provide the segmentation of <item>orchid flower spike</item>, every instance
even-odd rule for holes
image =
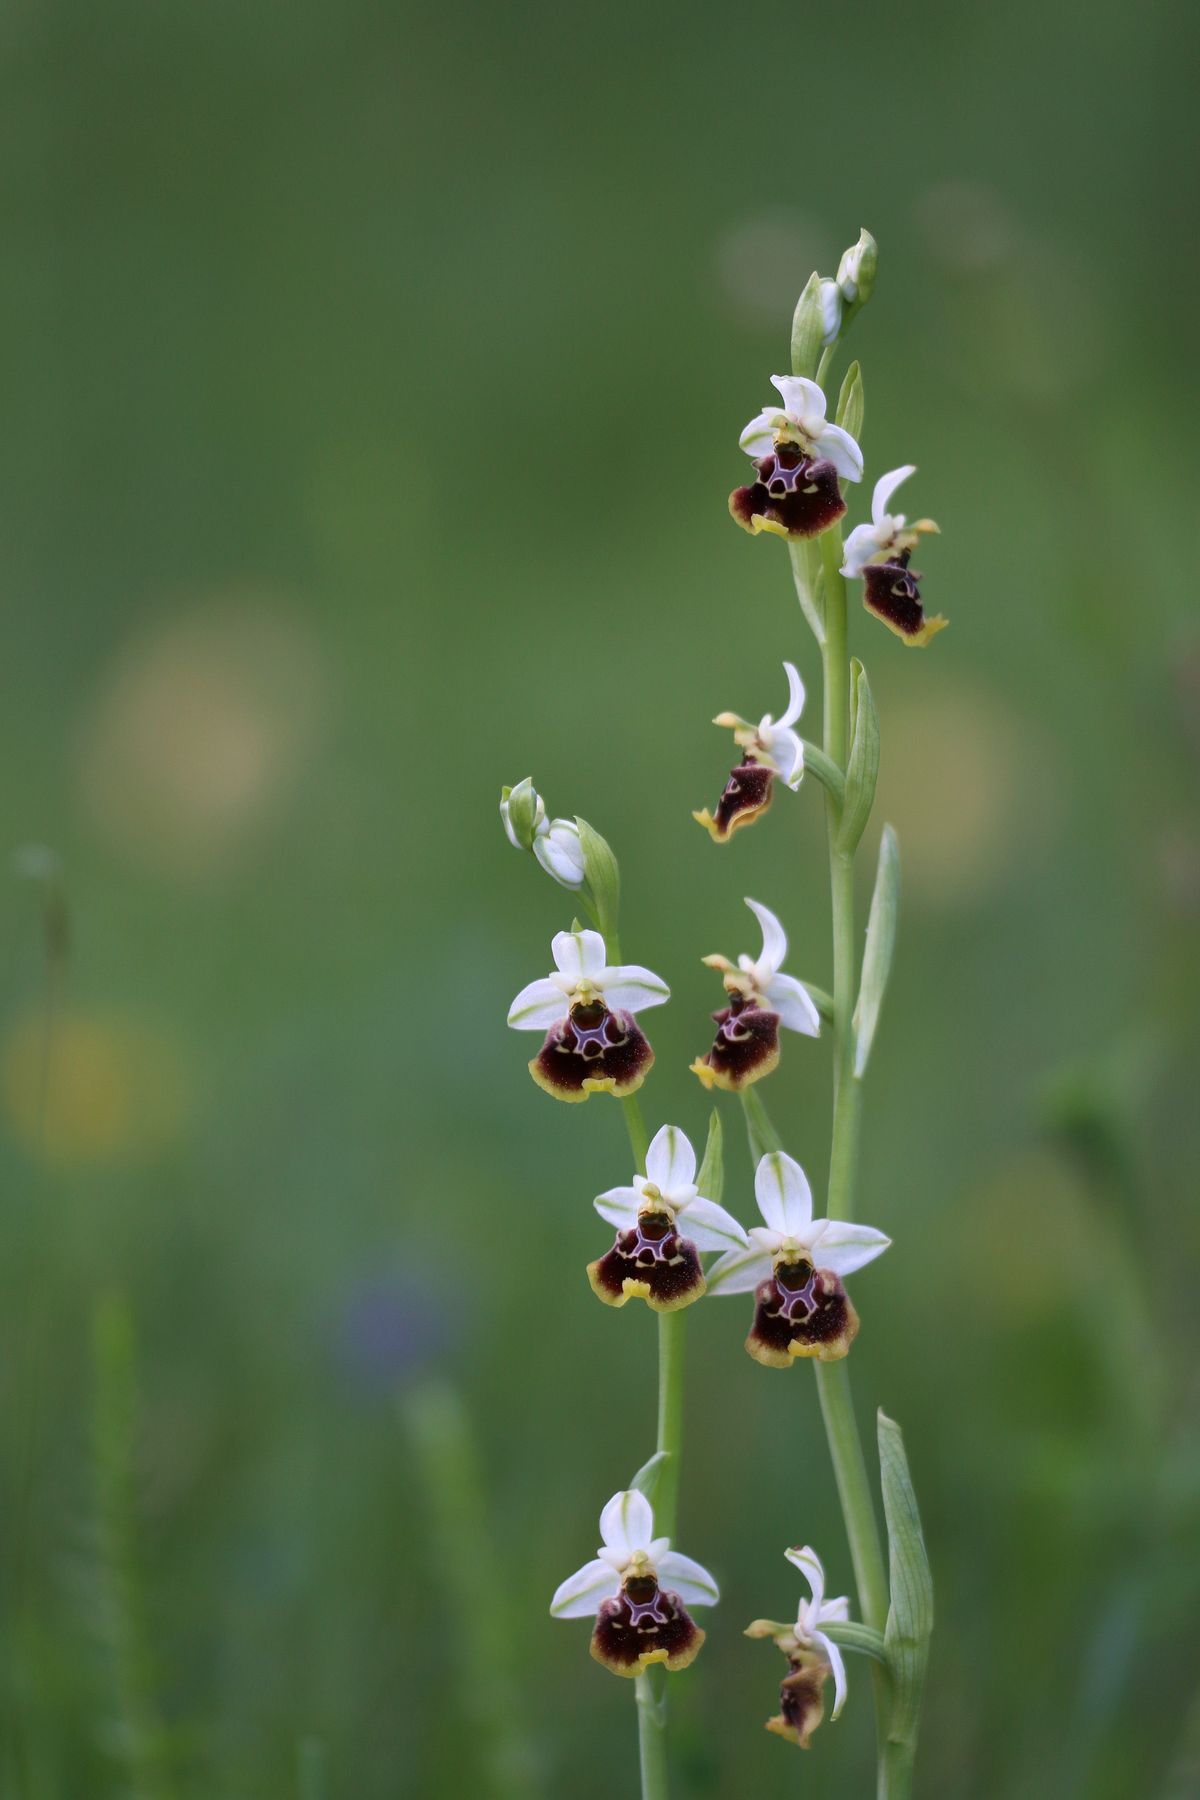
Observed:
[[[746,1247],[748,1240],[742,1226],[720,1206],[701,1195],[695,1183],[696,1156],[688,1137],[676,1126],[664,1125],[651,1142],[646,1157],[646,1175],[634,1175],[632,1186],[609,1189],[593,1202],[601,1217],[617,1228],[613,1248],[587,1268],[593,1292],[604,1302],[620,1308],[631,1298],[642,1298],[653,1311],[668,1312],[687,1306],[704,1294],[705,1284],[698,1252]]]
[[[600,1516],[601,1545],[595,1557],[560,1584],[549,1607],[555,1618],[595,1617],[590,1654],[615,1674],[633,1678],[653,1663],[664,1663],[669,1671],[681,1670],[695,1659],[707,1634],[692,1621],[686,1606],[715,1605],[720,1597],[716,1582],[709,1572],[691,1558],[671,1550],[668,1537],[654,1537],[653,1509],[644,1494],[634,1488],[613,1495]]]
[[[735,1091],[769,1074],[779,1062],[779,1026],[807,1036],[819,1036],[820,1018],[816,1006],[800,981],[780,971],[787,952],[787,938],[779,919],[766,907],[748,897],[746,903],[761,925],[764,946],[757,960],[742,953],[736,966],[719,953],[702,958],[704,964],[722,973],[730,1004],[712,1015],[718,1027],[714,1042],[706,1056],[690,1065],[705,1087]]]
[[[840,1279],[867,1265],[887,1249],[891,1240],[873,1227],[845,1221],[813,1218],[813,1194],[802,1167],[782,1151],[761,1157],[755,1175],[756,1197],[765,1226],[750,1229],[748,1248],[728,1251],[708,1272],[710,1294],[755,1292],[755,1312],[745,1346],[749,1354],[766,1367],[787,1368],[796,1357],[830,1361],[846,1356],[860,1323]]]
[[[846,540],[843,576],[864,580],[864,605],[910,647],[925,646],[948,622],[942,614],[926,619],[918,586],[920,575],[909,568],[909,558],[918,545],[921,534],[939,531],[931,519],[921,519],[908,526],[905,515],[888,513],[888,504],[897,487],[916,472],[914,465],[905,465],[879,477],[872,498],[872,523],[856,525]]]
[[[585,881],[585,866],[579,828],[575,821],[563,818],[547,821],[544,802],[528,778],[513,788],[503,787],[499,808],[505,833],[515,848],[532,851],[542,868],[565,888],[579,889]]]
[[[789,539],[816,536],[842,517],[846,509],[838,480],[860,481],[863,475],[863,457],[857,442],[844,429],[826,420],[827,398],[815,382],[799,376],[771,376],[784,404],[764,409],[751,420],[741,434],[740,446],[756,463],[756,481],[730,495],[730,514],[751,533],[769,532]]]
[[[777,774],[789,789],[797,789],[804,774],[804,751],[803,742],[792,728],[801,716],[806,695],[799,672],[791,662],[783,663],[789,686],[789,706],[778,722],[768,713],[755,726],[728,710],[717,715],[714,724],[733,730],[735,742],[745,753],[732,770],[714,815],[707,810],[693,812],[693,817],[706,828],[715,842],[726,842],[735,830],[756,820],[771,803],[774,778]]]
[[[767,1721],[767,1729],[808,1749],[812,1733],[824,1718],[824,1681],[832,1673],[836,1698],[830,1719],[837,1719],[845,1703],[847,1688],[845,1665],[840,1648],[822,1627],[849,1621],[849,1600],[845,1597],[825,1599],[825,1573],[820,1559],[810,1545],[786,1550],[786,1558],[804,1574],[810,1585],[812,1597],[799,1600],[796,1622],[790,1626],[767,1620],[754,1621],[745,1634],[752,1637],[770,1637],[789,1659],[790,1671],[780,1688],[780,1714]]]
[[[554,936],[551,947],[556,969],[549,977],[529,983],[514,999],[506,1022],[512,1029],[546,1031],[543,1047],[528,1065],[534,1080],[550,1094],[568,1102],[581,1102],[596,1091],[621,1097],[639,1088],[655,1057],[633,1016],[636,1012],[664,1003],[670,996],[665,981],[639,965],[606,966],[604,938],[598,932],[577,927]]]

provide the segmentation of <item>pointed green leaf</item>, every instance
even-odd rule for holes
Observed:
[[[607,941],[616,936],[618,929],[620,889],[619,871],[616,859],[606,840],[583,817],[576,818],[584,860],[586,888],[601,932]]]
[[[714,1108],[711,1114],[705,1151],[696,1180],[699,1193],[717,1204],[721,1204],[724,1188],[723,1131],[719,1113]]]
[[[820,292],[821,278],[815,270],[810,277],[797,303],[793,320],[791,342],[792,374],[813,379],[821,354],[824,332]]]
[[[885,825],[881,839],[875,886],[871,902],[859,993],[853,1016],[855,1040],[854,1076],[860,1080],[865,1071],[872,1046],[890,970],[894,948],[899,901],[900,877],[898,841],[892,826]]]
[[[835,422],[857,440],[861,441],[864,419],[864,397],[860,365],[856,359],[849,367],[843,380],[835,414]]]
[[[894,1701],[888,1736],[891,1740],[912,1746],[916,1739],[933,1623],[933,1594],[932,1577],[900,1427],[880,1410],[878,1417],[878,1440],[884,1510],[888,1533],[890,1603],[884,1639],[894,1684]]]
[[[869,683],[861,662],[855,658],[851,662],[850,705],[851,744],[846,775],[844,807],[837,842],[838,850],[845,855],[852,855],[861,839],[873,807],[879,762],[879,731],[877,715]]]
[[[630,1488],[641,1491],[654,1509],[657,1504],[657,1497],[661,1480],[667,1465],[670,1461],[670,1453],[666,1451],[658,1451],[635,1473],[629,1484]]]

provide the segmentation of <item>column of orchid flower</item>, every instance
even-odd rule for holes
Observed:
[[[844,1362],[860,1323],[842,1281],[883,1253],[890,1239],[851,1218],[861,1087],[886,983],[895,928],[898,864],[894,835],[885,827],[861,970],[855,948],[853,857],[873,806],[879,743],[873,701],[861,664],[847,660],[846,579],[862,578],[866,606],[909,645],[926,644],[946,621],[925,618],[910,555],[929,520],[910,526],[886,507],[910,466],[880,478],[871,519],[842,543],[843,483],[861,480],[862,380],[856,363],[847,375],[832,423],[821,385],[841,336],[871,292],[876,248],[865,232],[831,280],[814,275],[795,310],[792,375],[772,377],[783,404],[760,413],[741,436],[756,478],[731,496],[730,511],[747,530],[788,539],[797,593],[821,655],[824,690],[823,747],[796,735],[806,696],[797,666],[785,662],[790,704],[779,720],[719,714],[740,752],[715,811],[694,815],[720,844],[765,813],[777,782],[795,791],[807,768],[825,787],[833,922],[833,986],[830,995],[784,971],[788,940],[779,918],[761,902],[747,899],[763,937],[759,956],[705,957],[726,988],[711,1048],[691,1066],[704,1085],[740,1095],[755,1163],[754,1187],[763,1223],[747,1233],[720,1204],[724,1180],[719,1122],[714,1114],[702,1167],[682,1129],[665,1124],[648,1143],[636,1096],[654,1059],[635,1014],[670,997],[658,975],[619,960],[617,865],[606,842],[583,819],[550,821],[529,780],[502,792],[501,811],[508,837],[579,898],[595,929],[575,923],[553,939],[554,974],[526,986],[513,1003],[508,1024],[545,1034],[529,1071],[545,1092],[572,1103],[603,1092],[623,1100],[636,1167],[631,1186],[607,1189],[594,1203],[616,1240],[586,1271],[594,1294],[616,1308],[636,1297],[659,1315],[659,1404],[657,1452],[602,1511],[600,1550],[555,1592],[554,1616],[593,1618],[592,1656],[617,1674],[636,1677],[643,1796],[666,1795],[665,1697],[656,1679],[693,1661],[704,1639],[687,1608],[717,1602],[717,1584],[704,1568],[672,1550],[682,1435],[683,1310],[704,1294],[755,1294],[747,1351],[768,1369],[813,1360],[863,1619],[851,1623],[847,1599],[826,1600],[823,1564],[809,1545],[785,1552],[811,1584],[793,1622],[756,1620],[747,1635],[772,1637],[789,1661],[771,1730],[807,1748],[832,1675],[835,1719],[846,1697],[845,1648],[873,1659],[880,1795],[902,1800],[909,1790],[932,1613],[928,1567],[901,1437],[894,1423],[879,1414],[880,1473],[889,1552],[888,1572]],[[817,1219],[809,1182],[771,1124],[757,1086],[780,1062],[780,1029],[817,1038],[824,1020],[832,1026],[835,1097],[826,1216]]]

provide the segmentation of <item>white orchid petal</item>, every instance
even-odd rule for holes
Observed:
[[[872,517],[875,525],[880,525],[888,515],[888,504],[894,491],[917,470],[915,465],[904,465],[881,476],[875,484],[872,501]]]
[[[848,432],[834,424],[824,424],[819,433],[812,435],[813,448],[817,455],[833,463],[839,475],[844,479],[857,482],[863,478],[863,458],[861,448]]]
[[[747,454],[756,460],[771,453],[774,448],[776,432],[787,422],[778,408],[764,410],[749,421],[739,437],[739,445]]]
[[[794,1159],[781,1151],[769,1153],[760,1159],[755,1174],[755,1191],[761,1214],[768,1228],[785,1236],[800,1236],[812,1222],[812,1194],[805,1172]]]
[[[635,1012],[665,1003],[670,997],[670,990],[662,979],[647,969],[638,965],[620,965],[595,971],[593,977],[603,994],[606,1004],[613,1009]]]
[[[669,1195],[693,1184],[696,1168],[696,1156],[690,1141],[680,1128],[665,1124],[656,1134],[649,1147],[646,1160],[646,1173],[649,1181],[655,1184],[663,1194]]]
[[[733,1247],[746,1247],[748,1243],[747,1234],[738,1221],[722,1207],[702,1197],[688,1200],[677,1212],[678,1231],[701,1251],[726,1251]]]
[[[804,772],[804,752],[803,743],[794,731],[782,726],[772,726],[770,733],[770,755],[784,784],[794,792],[798,787]]]
[[[638,1189],[631,1187],[618,1187],[607,1191],[596,1197],[593,1203],[598,1214],[618,1230],[627,1229],[636,1224],[642,1197]]]
[[[825,1588],[825,1572],[820,1558],[810,1545],[785,1549],[784,1555],[804,1575],[810,1586],[813,1606],[819,1609],[823,1600]]]
[[[873,524],[864,523],[855,526],[846,539],[844,547],[844,561],[840,573],[849,578],[861,578],[866,565],[879,551],[880,547]]]
[[[883,1253],[891,1244],[890,1238],[874,1228],[851,1222],[830,1220],[823,1222],[817,1250],[817,1262],[820,1267],[829,1269],[839,1276],[845,1276],[863,1267]]]
[[[614,1597],[620,1592],[621,1581],[618,1572],[607,1563],[598,1558],[585,1564],[560,1584],[551,1601],[550,1612],[556,1618],[565,1619],[595,1615],[603,1600]]]
[[[584,929],[577,932],[558,932],[552,940],[552,952],[556,966],[563,975],[576,982],[585,977],[594,977],[605,965],[605,946],[601,934],[593,930]]]
[[[804,377],[788,376],[771,376],[771,382],[783,399],[787,414],[800,425],[807,435],[814,436],[823,428],[826,417],[827,405],[825,394],[816,382]]]
[[[719,1259],[706,1274],[707,1294],[732,1294],[751,1291],[772,1272],[772,1255],[751,1243],[748,1247],[729,1251]]]
[[[785,660],[783,667],[789,683],[789,704],[786,712],[776,723],[780,728],[793,726],[801,716],[805,702],[805,690],[803,681],[795,665]]]
[[[845,1665],[840,1648],[824,1633],[819,1631],[814,1634],[815,1643],[819,1644],[828,1658],[833,1675],[835,1690],[835,1700],[831,1715],[831,1722],[837,1719],[844,1705],[847,1695],[847,1683]]]
[[[757,965],[760,970],[769,970],[772,975],[779,970],[787,954],[787,936],[778,917],[762,904],[747,897],[744,902],[754,914],[762,930],[763,946]]]
[[[600,1529],[603,1542],[607,1547],[630,1555],[637,1550],[645,1550],[653,1538],[653,1511],[645,1495],[635,1488],[616,1493],[605,1506],[600,1519]]]
[[[848,1621],[850,1616],[850,1603],[848,1597],[842,1596],[822,1603],[818,1622],[843,1623]]]
[[[778,1013],[783,1026],[800,1034],[816,1037],[820,1035],[820,1013],[800,980],[785,974],[776,974],[767,986],[765,997],[770,1008]]]
[[[676,1551],[668,1551],[654,1560],[660,1585],[676,1593],[687,1605],[715,1605],[719,1599],[719,1588],[713,1576],[698,1562]]]
[[[568,1015],[568,1006],[562,990],[552,979],[543,978],[531,982],[518,993],[510,1007],[507,1022],[511,1028],[519,1030],[545,1030]]]

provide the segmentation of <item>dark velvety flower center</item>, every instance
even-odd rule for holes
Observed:
[[[570,1010],[570,1032],[575,1042],[565,1041],[564,1047],[588,1060],[599,1058],[607,1050],[623,1043],[625,1039],[616,1024],[614,1017],[601,1002],[576,1003]]]

